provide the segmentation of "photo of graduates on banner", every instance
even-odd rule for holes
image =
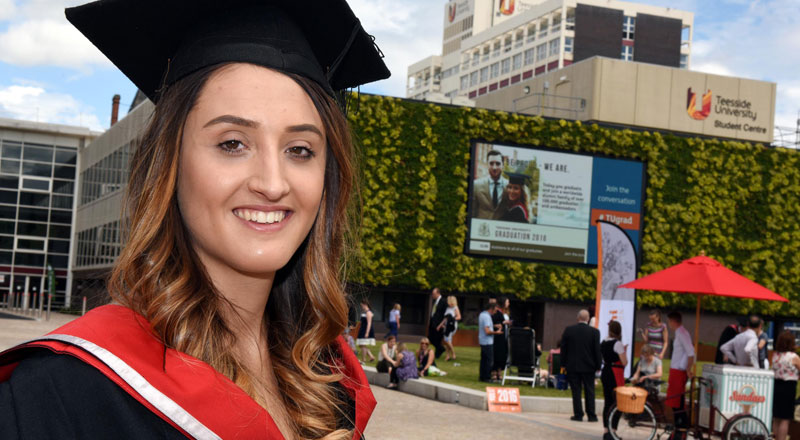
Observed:
[[[539,172],[536,159],[528,160],[519,160],[504,154],[498,149],[492,149],[490,144],[484,144],[485,148],[476,155],[474,167],[476,177],[473,182],[472,206],[471,218],[533,224],[536,223],[539,192]]]

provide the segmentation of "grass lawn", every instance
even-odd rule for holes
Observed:
[[[480,347],[456,347],[457,360],[445,362],[443,354],[436,362],[437,366],[448,374],[446,376],[436,377],[427,377],[426,379],[434,380],[483,391],[488,384],[478,381],[480,353]],[[529,382],[517,383],[507,381],[506,386],[519,388],[521,395],[556,397],[571,397],[571,391],[540,387],[531,387]],[[667,382],[669,370],[669,360],[665,360],[663,367],[663,380]],[[541,368],[547,370],[547,352],[545,352],[540,361]],[[602,387],[598,378],[596,388],[596,397],[602,398]],[[418,345],[408,343],[408,349],[416,352]],[[377,357],[379,346],[372,347],[372,353]],[[702,361],[697,367],[698,375],[702,368]],[[368,362],[366,364],[374,367],[377,362]],[[661,389],[665,390],[666,386]]]

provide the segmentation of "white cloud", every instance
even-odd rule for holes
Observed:
[[[4,33],[0,34],[0,61],[14,65],[25,66],[39,66],[43,65],[65,67],[82,70],[86,70],[89,65],[110,65],[109,61],[79,32],[67,22],[45,19],[47,20],[33,20],[11,25]]]
[[[692,70],[705,73],[713,74],[725,76],[736,76],[728,67],[724,65],[717,62],[709,61],[692,65]]]
[[[83,105],[70,95],[59,93],[50,93],[41,87],[26,85],[13,85],[9,86],[0,86],[0,117],[41,122],[83,126],[99,131],[104,129],[92,108]]]
[[[15,16],[16,12],[16,8],[15,4],[13,0],[0,0],[0,22],[7,20]]]
[[[358,16],[367,32],[375,36],[377,44],[385,55],[385,61],[392,75],[389,79],[363,87],[363,90],[400,97],[405,96],[407,67],[428,56],[441,53],[443,10],[443,1],[421,0],[350,0],[349,3],[354,12]]]

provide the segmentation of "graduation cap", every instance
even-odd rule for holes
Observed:
[[[110,59],[148,98],[155,102],[161,89],[202,68],[226,62],[245,62],[304,76],[320,84],[329,94],[377,80],[388,78],[390,74],[372,37],[366,33],[345,0],[101,0],[65,10],[67,19]]]
[[[508,177],[510,185],[511,184],[525,185],[530,179],[531,181],[531,176],[522,173],[510,172],[505,173]]]

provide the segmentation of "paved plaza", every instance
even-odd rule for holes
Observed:
[[[602,437],[602,423],[574,422],[569,420],[569,415],[540,413],[493,413],[427,399],[401,392],[373,386],[372,390],[379,403],[366,429],[365,436],[367,440],[453,440],[511,439],[515,438],[528,439],[597,439]]]

